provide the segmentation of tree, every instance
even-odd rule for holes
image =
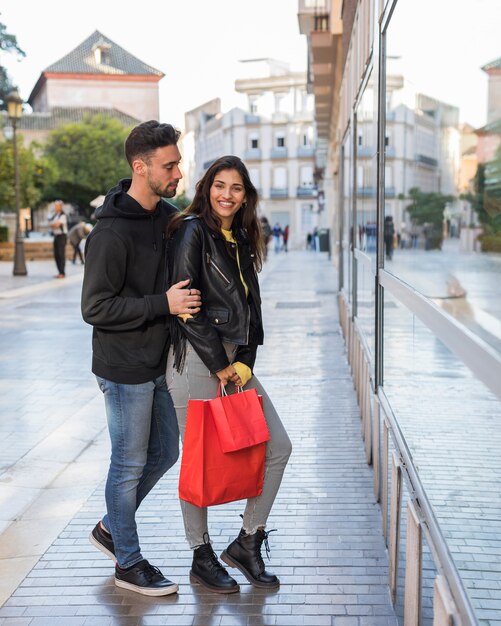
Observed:
[[[501,145],[492,160],[486,163],[479,163],[474,179],[474,194],[468,197],[474,209],[477,213],[480,222],[484,228],[484,232],[489,235],[496,235],[501,232]]]
[[[444,215],[446,204],[453,201],[455,197],[437,192],[431,192],[427,193],[423,192],[418,188],[414,187],[409,190],[409,196],[412,201],[406,208],[412,220],[417,224],[424,225],[425,227],[426,249],[441,248],[442,240],[442,230]]]
[[[183,192],[177,196],[173,198],[169,198],[168,201],[173,204],[181,210],[182,210],[188,206],[191,202],[187,197],[185,193]]]
[[[50,133],[45,148],[45,155],[58,169],[58,179],[46,191],[46,200],[59,197],[79,208],[80,212],[89,216],[92,210],[89,204],[95,197],[106,192],[109,188],[116,184],[119,179],[130,176],[130,169],[124,157],[123,146],[130,129],[125,127],[117,120],[100,115],[86,117],[83,122],[64,125]]]
[[[34,143],[28,148],[23,146],[22,138],[18,135],[17,142],[20,189],[20,201],[21,207],[33,207],[42,199],[45,189],[57,178],[57,173],[53,165],[44,158],[38,157],[36,153],[37,147]],[[12,141],[0,142],[0,210],[15,210],[14,162]]]
[[[0,22],[0,51],[17,54],[17,56],[24,57],[25,53],[19,46],[16,38],[14,35],[7,33],[5,25]],[[14,87],[5,68],[0,65],[0,110],[7,110],[5,98]]]

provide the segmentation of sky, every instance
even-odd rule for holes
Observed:
[[[20,89],[21,97],[27,99],[41,72],[48,66],[66,54],[97,30],[142,60],[166,74],[160,82],[160,120],[183,128],[184,113],[215,97],[221,97],[223,111],[235,106],[245,106],[244,96],[234,93],[234,82],[242,71],[239,60],[268,57],[287,62],[292,70],[305,70],[307,63],[306,37],[299,33],[297,14],[299,0],[143,0],[86,0],[82,3],[63,0],[1,0],[0,20],[16,38],[28,56],[19,62],[4,53],[1,60]],[[489,61],[501,57],[501,39],[499,35],[501,20],[501,0],[399,0],[390,25],[389,54],[402,55],[402,68],[415,90],[460,107],[460,119],[478,127],[486,123],[487,76],[479,68]]]
[[[467,122],[475,127],[483,126],[487,121],[487,92],[488,76],[480,67],[501,57],[501,0],[398,0],[388,28],[388,55],[400,56],[399,68],[408,83],[414,90],[459,107],[460,111],[460,121]]]
[[[292,70],[305,71],[307,63],[306,37],[299,33],[297,13],[298,0],[253,0],[249,3],[236,0],[132,0],[86,0],[82,3],[63,0],[2,0],[0,7],[0,22],[5,24],[9,33],[16,35],[19,44],[27,56],[19,62],[4,54],[1,61],[20,90],[21,97],[26,100],[42,71],[69,52],[97,30],[144,62],[163,72],[165,76],[159,83],[161,121],[171,123],[180,128],[184,127],[184,113],[215,97],[221,97],[223,110],[245,103],[244,96],[234,93],[234,82],[239,76],[240,60],[267,57],[287,62]]]

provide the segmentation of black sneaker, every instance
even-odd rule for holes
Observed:
[[[116,565],[115,578],[115,582],[116,586],[148,596],[162,596],[172,594],[178,592],[178,585],[164,577],[159,569],[153,566],[146,560],[142,560],[134,566],[125,570]]]
[[[89,536],[90,542],[97,548],[116,563],[117,561],[115,554],[114,544],[111,535],[107,532],[102,529],[100,521],[98,522],[94,528]]]

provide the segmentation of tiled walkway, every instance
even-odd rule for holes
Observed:
[[[103,484],[108,447],[104,424],[104,411],[90,371],[90,329],[79,319],[79,279],[65,286],[0,301],[0,355],[2,428],[0,483],[0,501],[10,503],[13,517],[4,517],[0,542],[2,577],[11,568],[27,567],[27,575],[0,609],[0,624],[12,626],[118,626],[155,625],[190,626],[291,625],[377,626],[396,623],[387,592],[387,558],[381,531],[380,508],[374,501],[371,468],[366,465],[360,433],[360,420],[337,318],[335,269],[323,255],[301,252],[271,256],[261,277],[266,331],[265,345],[259,355],[256,370],[278,408],[293,443],[293,453],[268,526],[272,528],[270,569],[278,574],[283,585],[274,594],[251,588],[238,573],[234,576],[242,583],[240,595],[219,596],[188,584],[191,555],[185,542],[177,496],[178,465],[159,483],[140,510],[138,517],[143,554],[181,586],[175,597],[147,598],[114,587],[112,563],[88,543],[87,536],[104,509]],[[239,530],[241,504],[230,504],[211,509],[210,527],[215,549],[221,551]],[[40,550],[52,530],[54,537]]]

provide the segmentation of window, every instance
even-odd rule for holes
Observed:
[[[286,131],[283,129],[279,129],[275,131],[274,136],[274,144],[275,148],[280,149],[282,149],[286,147]]]
[[[306,127],[308,128],[303,128],[301,132],[301,143],[302,147],[308,147],[308,148],[313,146],[313,128],[311,127]]]
[[[305,165],[300,168],[300,186],[309,188],[313,187],[313,165]]]
[[[250,149],[258,149],[259,147],[259,135],[257,132],[253,132],[249,134],[249,145]]]
[[[251,168],[250,170],[249,168],[249,174],[251,181],[258,190],[260,187],[260,173],[259,169],[255,168]]]
[[[287,187],[287,169],[284,167],[278,167],[273,169],[273,187],[283,189]]]

